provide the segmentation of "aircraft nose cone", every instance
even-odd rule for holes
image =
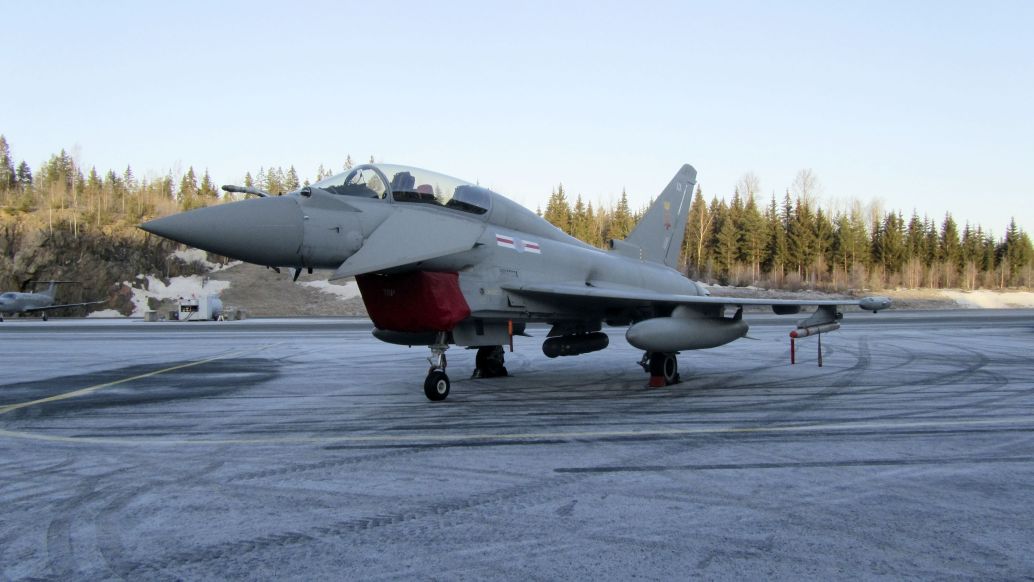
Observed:
[[[252,199],[198,209],[150,221],[139,226],[144,230],[156,235],[228,257],[267,266],[301,266],[300,250],[303,238],[303,215],[297,200],[290,196]]]

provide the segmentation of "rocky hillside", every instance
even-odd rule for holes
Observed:
[[[108,303],[97,308],[114,309],[125,315],[132,313],[131,292],[121,282],[136,281],[139,274],[152,274],[164,278],[204,273],[204,266],[170,258],[171,253],[179,246],[174,243],[133,230],[114,232],[81,232],[77,234],[65,228],[34,229],[12,221],[0,223],[0,291],[27,290],[29,281],[54,280],[78,281],[81,285],[67,285],[58,290],[58,302],[71,302],[103,300]]]
[[[296,283],[292,281],[293,271],[283,269],[281,274],[260,266],[243,263],[211,273],[210,279],[230,282],[229,287],[219,295],[225,307],[244,309],[250,317],[283,316],[365,316],[367,312],[360,296],[348,298],[326,291],[328,287],[325,283],[331,272],[316,272],[310,275],[303,272]],[[334,290],[343,291],[347,282],[337,281],[341,284],[329,288]]]

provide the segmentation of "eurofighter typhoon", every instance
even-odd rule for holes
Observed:
[[[704,287],[676,270],[697,172],[688,164],[682,167],[625,240],[611,240],[605,251],[569,236],[509,198],[477,185],[419,168],[385,164],[366,164],[279,197],[251,188],[227,186],[226,190],[256,194],[257,198],[193,210],[142,224],[148,232],[214,253],[265,266],[300,269],[333,269],[332,280],[355,276],[378,339],[398,345],[428,345],[430,369],[424,383],[424,394],[432,401],[444,400],[450,392],[445,351],[452,345],[476,348],[474,377],[506,375],[502,349],[532,321],[552,325],[541,349],[549,357],[578,355],[604,349],[610,341],[601,326],[628,326],[626,340],[645,353],[640,363],[656,387],[679,381],[677,353],[720,346],[745,336],[749,327],[742,317],[744,305],[768,305],[778,314],[795,314],[808,305],[818,309],[794,331],[801,337],[839,328],[840,306],[853,305],[875,312],[890,306],[890,300],[881,297],[835,300],[777,300],[712,297]]]

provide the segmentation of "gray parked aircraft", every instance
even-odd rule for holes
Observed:
[[[676,270],[696,175],[694,167],[684,164],[626,239],[610,241],[610,250],[601,250],[569,236],[520,205],[486,188],[420,168],[368,163],[280,197],[253,190],[260,198],[203,208],[147,222],[140,227],[157,235],[246,262],[275,267],[334,269],[331,280],[355,276],[379,339],[395,344],[430,346],[430,370],[423,386],[427,398],[442,401],[450,392],[445,353],[450,345],[477,347],[475,377],[506,375],[502,348],[531,321],[552,324],[542,348],[548,357],[576,355],[603,349],[610,342],[601,325],[627,326],[626,339],[645,353],[640,364],[650,375],[651,386],[678,382],[677,352],[720,346],[746,335],[748,327],[742,318],[743,305],[765,305],[780,314],[798,313],[804,305],[818,307],[794,332],[799,337],[836,330],[842,317],[838,307],[852,304],[874,312],[890,306],[890,300],[881,297],[835,300],[778,300],[712,297],[704,287]]]
[[[63,308],[78,307],[102,303],[102,301],[54,305],[56,286],[63,283],[74,283],[70,281],[40,281],[40,283],[48,283],[49,285],[46,290],[39,292],[5,292],[0,295],[0,323],[5,315],[40,312],[44,321],[48,320],[47,311]]]

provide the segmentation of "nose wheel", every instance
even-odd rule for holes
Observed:
[[[446,399],[450,390],[450,381],[444,370],[438,370],[432,369],[425,380],[424,385],[425,396],[432,401],[441,401]]]
[[[450,391],[450,381],[445,371],[447,364],[445,352],[448,348],[447,335],[443,332],[439,332],[436,338],[436,343],[430,346],[432,354],[428,359],[431,366],[424,383],[424,394],[430,401],[441,401],[446,399]]]

